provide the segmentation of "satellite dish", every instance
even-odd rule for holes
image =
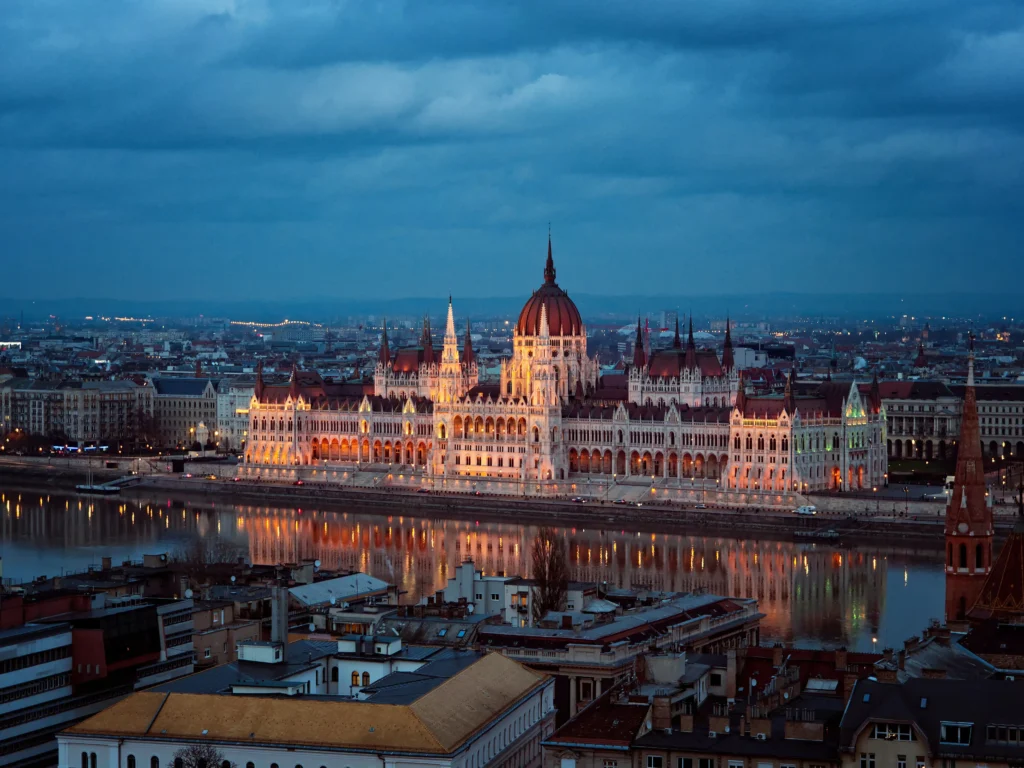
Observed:
[[[236,582],[236,578],[233,574],[230,578],[231,583],[235,583]]]
[[[318,559],[317,558],[314,562],[314,566],[318,569],[321,565],[321,561]]]
[[[332,596],[330,598],[330,603],[332,606],[336,604],[336,597]]]
[[[475,606],[472,604],[468,604],[467,607],[467,613],[471,614],[474,612]]]
[[[191,589],[186,589],[185,593],[184,593],[186,598],[190,600],[193,596],[193,590]]]
[[[313,623],[308,624],[308,628],[310,632],[314,632],[317,626]]]

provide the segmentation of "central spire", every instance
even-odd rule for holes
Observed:
[[[548,248],[547,257],[544,272],[544,276],[545,284],[553,285],[555,283],[556,271],[553,263],[552,248],[551,235],[549,226]]]

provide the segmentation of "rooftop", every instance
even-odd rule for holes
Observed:
[[[406,697],[405,703],[378,703],[320,697],[224,696],[213,703],[202,694],[158,691],[136,693],[67,730],[66,734],[86,736],[95,735],[157,740],[186,739],[192,742],[263,744],[290,747],[314,746],[328,749],[449,755],[502,712],[546,682],[545,676],[498,654],[486,654],[465,665],[452,664],[450,676],[437,675],[437,683]]]

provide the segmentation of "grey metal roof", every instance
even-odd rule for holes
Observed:
[[[360,573],[289,588],[290,595],[304,605],[317,605],[329,603],[332,596],[338,604],[360,595],[386,590],[390,584],[367,574]]]
[[[609,622],[595,625],[578,631],[570,629],[549,629],[514,627],[507,625],[487,625],[481,628],[481,636],[486,637],[496,636],[545,637],[598,641],[606,637],[642,627],[649,624],[728,599],[717,595],[702,594],[683,596],[652,608],[643,608],[615,617]]]

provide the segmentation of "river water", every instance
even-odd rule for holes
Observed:
[[[165,496],[106,498],[0,488],[0,545],[5,583],[84,570],[110,555],[115,563],[141,559],[143,554],[174,553],[201,539],[218,538],[248,554],[251,562],[263,564],[319,559],[323,568],[360,570],[399,585],[404,592],[403,602],[412,602],[442,587],[457,565],[470,556],[484,572],[529,575],[529,547],[537,529],[514,522],[472,521],[364,513],[354,506],[347,512],[176,499]],[[708,591],[716,594],[758,598],[763,614],[762,639],[788,641],[804,647],[844,645],[858,651],[897,645],[943,614],[944,584],[941,549],[885,540],[853,546],[710,535],[603,529],[598,527],[555,529],[567,541],[574,580],[676,591]]]

